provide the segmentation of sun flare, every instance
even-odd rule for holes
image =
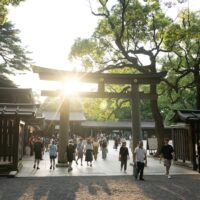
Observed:
[[[92,83],[82,82],[80,78],[76,77],[71,77],[73,78],[67,79],[62,83],[62,91],[63,95],[68,96],[77,96],[82,92],[93,92],[97,91],[98,86],[97,85],[96,83]]]
[[[78,78],[74,77],[69,79],[68,79],[64,81],[63,88],[63,92],[65,96],[72,96],[77,94],[81,89],[81,83]]]

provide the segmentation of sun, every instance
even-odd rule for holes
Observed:
[[[77,95],[80,90],[81,92],[81,84],[80,80],[76,77],[72,77],[72,78],[65,80],[63,84],[63,92],[65,96],[72,96]]]
[[[98,84],[83,82],[82,83],[81,78],[74,76],[76,77],[69,78],[62,82],[62,86],[60,87],[63,89],[61,89],[64,96],[79,96],[79,94],[83,92],[83,93],[86,92],[93,92],[97,91],[98,86],[96,85]]]

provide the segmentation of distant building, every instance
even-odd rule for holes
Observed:
[[[51,136],[56,135],[59,133],[60,125],[60,112],[50,112],[45,111],[44,110],[43,115],[45,119],[45,126],[44,135],[45,135],[49,137],[53,137]],[[69,114],[70,128],[70,132],[73,134],[79,134],[80,132],[80,126],[81,122],[86,120],[86,119],[83,112],[70,112]]]
[[[130,135],[131,135],[132,124],[131,121],[119,121],[115,122],[107,121],[91,121],[87,120],[82,122],[81,121],[82,133],[82,134],[87,135],[95,135],[102,132],[106,134],[110,134],[114,133],[118,134],[123,135],[126,137]],[[147,139],[149,137],[155,137],[155,122],[151,121],[142,121],[141,124],[142,135],[143,139]],[[171,138],[171,127],[167,126],[164,130],[164,134],[168,136],[167,137]]]
[[[114,133],[118,134],[123,135],[128,138],[131,134],[131,129],[132,125],[131,121],[116,121],[118,122],[110,121],[96,121],[86,120],[85,116],[83,112],[70,112],[69,116],[70,126],[70,133],[85,136],[95,136],[99,133],[111,134]],[[55,135],[59,133],[60,125],[60,112],[48,112],[44,111],[43,115],[45,119],[45,128],[44,132],[46,132],[45,135],[50,136]],[[142,136],[145,140],[149,137],[155,137],[155,122],[151,121],[147,121],[145,122],[141,122]],[[168,136],[167,137],[171,138],[171,127],[165,127],[164,134]]]

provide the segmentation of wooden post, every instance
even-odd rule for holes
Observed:
[[[199,165],[197,165],[196,156],[196,151],[195,147],[196,141],[196,137],[195,124],[196,122],[195,121],[191,121],[190,123],[191,129],[192,135],[191,133],[192,139],[191,137],[192,143],[192,158],[193,170],[197,170],[197,166]]]
[[[12,170],[18,170],[18,166],[19,156],[18,158],[19,152],[18,153],[19,149],[18,147],[19,145],[19,127],[20,121],[17,117],[14,121],[14,131],[13,129],[14,133],[14,139],[13,137],[14,141],[13,146],[14,146],[13,151],[14,149],[13,156],[13,166]],[[7,119],[6,122],[7,124]]]
[[[134,83],[132,85],[132,103],[131,101],[132,109],[132,134],[133,146],[132,144],[133,151],[134,153],[134,149],[137,147],[138,141],[142,139],[141,134],[141,130],[140,113],[140,106],[139,89],[139,85],[137,84],[137,80],[134,80]]]
[[[63,102],[60,109],[60,127],[59,140],[58,157],[58,166],[66,165],[67,164],[66,149],[68,141],[69,133],[69,100],[67,97],[64,97],[63,100]]]

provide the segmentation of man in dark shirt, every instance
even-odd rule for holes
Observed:
[[[33,169],[34,167],[35,169],[37,164],[37,169],[41,169],[39,167],[40,160],[42,159],[42,154],[43,146],[41,141],[39,137],[37,137],[34,143],[34,149],[35,157]]]
[[[129,152],[127,147],[126,146],[126,142],[124,142],[126,141],[122,142],[122,146],[120,147],[119,156],[121,163],[121,172],[124,166],[124,173],[126,173],[127,165],[127,159],[129,156]]]
[[[172,146],[167,143],[169,143],[169,139],[166,138],[164,141],[164,144],[161,149],[160,156],[160,160],[163,156],[164,160],[164,165],[166,168],[166,175],[169,177],[167,178],[171,178],[170,173],[169,175],[169,171],[171,166],[171,162],[174,156],[174,150]]]
[[[69,140],[69,144],[67,146],[66,152],[67,156],[67,160],[69,165],[68,168],[68,172],[72,171],[73,170],[72,165],[73,160],[75,160],[75,147],[73,141],[74,140]]]

